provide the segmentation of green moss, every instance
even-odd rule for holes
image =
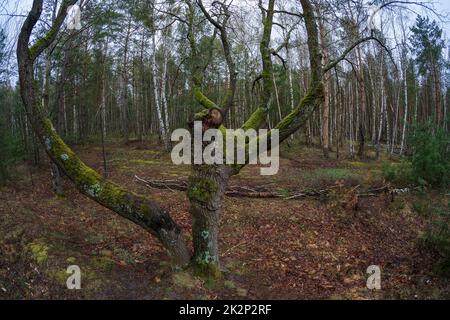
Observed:
[[[46,42],[51,40],[57,33],[58,32],[58,28],[51,28],[47,33],[46,35],[41,38],[38,39],[35,43],[30,49],[30,56],[33,60],[36,57],[38,49]]]
[[[195,113],[194,117],[194,121],[201,121],[208,115],[209,111],[210,110],[207,109],[203,110],[199,112]]]
[[[301,110],[297,109],[293,111],[280,121],[275,128],[276,129],[283,129],[288,127],[295,119]]]
[[[44,123],[44,128],[46,136],[44,139],[46,146],[50,148],[49,152],[51,153],[54,159],[60,162],[61,166],[68,175],[78,187],[88,190],[92,187],[98,188],[96,187],[101,179],[100,175],[95,171],[84,164],[64,142],[56,132],[50,120],[45,118]]]
[[[38,264],[41,264],[48,260],[48,247],[44,244],[35,242],[30,244],[30,249],[33,255],[33,256]]]
[[[193,265],[195,273],[200,276],[208,278],[209,277],[216,279],[221,278],[221,273],[217,257],[210,254],[209,251],[206,251],[201,254],[194,257],[193,261]]]
[[[245,131],[251,129],[258,129],[260,125],[263,121],[265,119],[266,113],[265,108],[261,107],[259,107],[250,117],[241,128]]]
[[[311,111],[315,104],[317,99],[319,99],[323,91],[323,87],[322,83],[317,83],[315,88],[305,95],[301,101],[299,106],[295,109],[288,115],[278,123],[275,129],[279,129],[279,130],[287,128],[295,121],[299,114],[307,109],[306,112]]]
[[[63,286],[66,286],[67,280],[70,276],[72,274],[68,273],[67,274],[67,269],[63,268],[64,269],[58,269],[49,273],[49,276],[54,279],[60,284]],[[82,282],[85,281],[92,281],[98,278],[96,273],[94,271],[87,269],[83,269],[82,268],[81,273]]]
[[[225,282],[224,280],[224,284],[223,282],[225,288],[230,289],[235,289],[236,287],[235,283],[234,282],[230,280],[226,280]]]
[[[92,267],[98,270],[106,272],[111,272],[114,266],[114,261],[107,257],[103,256],[101,257],[97,257],[92,259],[91,262]]]
[[[197,101],[204,107],[207,109],[216,108],[217,108],[217,105],[204,95],[201,90],[197,85],[195,88],[194,86],[194,96]]]
[[[52,276],[56,281],[62,285],[66,285],[66,282],[69,276],[66,269],[58,269],[57,271],[52,274]]]
[[[122,211],[131,211],[131,205],[130,201],[126,197],[126,192],[121,188],[119,186],[109,182],[105,182],[101,190],[98,195],[98,199],[104,203],[108,203],[112,207],[117,210]]]
[[[66,259],[66,262],[70,264],[74,264],[76,262],[76,258],[74,257],[70,257]]]
[[[210,178],[198,177],[190,177],[190,186],[188,190],[188,197],[191,201],[195,201],[205,203],[209,200],[214,193],[218,191],[218,184],[214,180]]]

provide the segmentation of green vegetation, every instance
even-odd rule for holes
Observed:
[[[8,72],[7,68],[6,49],[5,44],[6,36],[1,28],[0,30],[0,181],[10,178],[10,170],[11,166],[23,158],[24,148],[20,134],[13,125],[16,124],[16,127],[20,123],[21,111],[22,111],[20,101],[18,90],[11,87],[7,81]]]
[[[442,129],[437,127],[430,121],[423,124],[415,125],[413,128],[413,132],[410,137],[411,153],[410,159],[413,169],[413,178],[417,181],[423,180],[433,185],[445,187],[450,181],[450,134]]]
[[[17,167],[15,177],[0,185],[0,297],[37,298],[190,298],[213,299],[247,297],[254,299],[290,298],[326,299],[332,297],[355,298],[440,297],[425,291],[444,288],[442,296],[450,293],[450,283],[436,277],[432,267],[440,257],[439,271],[450,272],[450,237],[448,191],[450,179],[448,107],[450,103],[450,55],[445,55],[446,41],[439,22],[411,14],[407,2],[385,4],[393,15],[379,15],[380,30],[360,28],[371,14],[361,1],[313,1],[215,2],[203,6],[202,1],[94,1],[83,7],[83,29],[71,32],[59,27],[66,18],[65,5],[77,0],[51,1],[34,0],[27,20],[18,12],[3,14],[16,24],[19,37],[8,39],[0,27],[0,183]],[[225,139],[228,129],[269,129],[254,140],[261,141],[279,129],[283,146],[278,175],[268,177],[258,174],[261,166],[196,164],[177,167],[170,160],[170,133],[179,128],[193,129],[195,120],[202,120],[202,130],[218,126]],[[378,264],[390,281],[377,293],[365,290],[367,265]],[[82,267],[83,291],[66,291],[67,268],[72,263]],[[139,179],[169,181],[154,188]],[[14,165],[32,155],[35,163]],[[412,187],[398,193],[392,186]],[[193,152],[205,151],[206,141],[202,148],[193,147]],[[204,109],[221,108],[221,114]],[[120,146],[108,144],[120,138]],[[423,278],[428,288],[421,288]]]
[[[321,181],[322,183],[327,182],[333,185],[336,181],[343,180],[359,180],[360,176],[353,171],[349,169],[343,168],[325,168],[321,169],[317,169],[312,171],[306,171],[304,175],[305,179],[313,181]]]
[[[412,176],[413,178],[413,169],[411,163],[408,161],[402,161],[399,163],[385,162],[382,166],[382,172],[385,179],[398,185],[403,186],[411,184],[413,181]]]
[[[435,267],[437,273],[444,275],[450,275],[450,200],[447,205],[434,204],[429,211],[431,216],[429,225],[423,237],[425,244],[438,252],[442,257],[440,262]]]
[[[48,246],[45,246],[47,245],[40,243],[36,242],[30,244],[30,248],[33,255],[33,256],[38,264],[41,264],[48,260]]]
[[[450,134],[439,128],[438,128],[430,121],[423,124],[417,124],[413,126],[410,134],[409,141],[411,147],[410,154],[405,161],[397,164],[387,164],[383,166],[383,173],[385,178],[389,181],[400,184],[415,184],[421,186],[429,185],[444,188],[448,187],[450,180],[450,151],[449,147],[450,139]]]

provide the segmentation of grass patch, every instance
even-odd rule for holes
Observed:
[[[303,178],[313,182],[314,181],[318,181],[322,183],[330,184],[334,184],[335,182],[344,180],[345,181],[359,182],[361,176],[353,172],[349,169],[343,168],[325,168],[321,169],[317,169],[312,171],[307,171],[303,176]]]

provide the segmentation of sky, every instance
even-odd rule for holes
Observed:
[[[436,8],[438,9],[438,12],[446,12],[450,14],[450,0],[441,0],[440,2],[436,4]],[[447,23],[443,23],[443,26],[442,26],[445,31],[447,38],[449,38],[450,36],[450,21],[445,22]],[[449,18],[450,20],[450,17]]]
[[[24,18],[23,15],[26,15],[32,4],[32,0],[0,0],[0,27],[4,28],[8,36],[9,59],[14,63],[15,59],[15,45],[22,22]],[[444,35],[450,48],[450,0],[431,0],[431,2],[438,13],[443,15],[447,13],[448,18],[444,21],[439,21],[444,31]],[[415,6],[411,6],[411,9],[413,9],[418,13],[429,16],[433,19],[439,19],[429,11],[425,12],[419,7]],[[240,0],[234,0],[235,5],[237,5]],[[16,16],[12,17],[11,18],[11,14]],[[205,0],[206,4],[209,0]],[[372,1],[367,1],[368,3]]]

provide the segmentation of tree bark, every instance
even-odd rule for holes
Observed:
[[[167,150],[169,149],[168,138],[165,125],[164,118],[162,112],[162,108],[159,91],[158,92],[157,74],[156,53],[157,49],[156,42],[156,31],[154,31],[152,35],[153,52],[152,55],[152,74],[154,94],[155,104],[156,109],[160,135],[166,149]]]
[[[32,8],[24,22],[18,39],[17,54],[19,73],[20,92],[28,117],[36,135],[45,148],[46,152],[51,159],[65,174],[74,184],[80,192],[93,200],[141,226],[158,238],[174,259],[177,264],[184,265],[189,261],[190,255],[180,229],[167,212],[152,201],[144,197],[129,191],[108,180],[103,179],[99,174],[80,160],[76,155],[63,141],[57,133],[51,122],[46,116],[38,98],[34,73],[34,63],[36,58],[53,42],[66,14],[67,7],[75,3],[75,0],[64,1],[56,19],[51,29],[43,39],[37,41],[35,46],[30,49],[28,45],[31,33],[42,13],[43,0],[34,0]]]
[[[46,112],[49,112],[50,104],[50,88],[51,68],[52,70],[51,61],[51,51],[49,47],[45,52],[45,59],[44,63],[45,67],[43,87],[42,102],[43,107]],[[53,163],[51,165],[51,170],[52,188],[54,193],[58,196],[64,196],[61,173],[58,166]],[[51,18],[52,24],[56,18],[56,14],[57,2],[53,0],[52,7],[52,16]],[[58,119],[60,113],[58,107]],[[60,133],[62,131],[57,131]]]
[[[127,144],[129,140],[128,102],[128,81],[129,83],[128,74],[128,52],[129,40],[131,33],[131,17],[128,23],[125,39],[123,60],[122,69],[120,80],[121,80],[120,89],[120,100],[119,104],[120,112],[120,121],[123,139],[123,143]]]
[[[223,199],[231,173],[230,167],[223,165],[194,165],[192,169],[192,173],[189,180],[189,186],[187,194],[190,201],[190,213],[192,217],[193,244],[194,248],[193,263],[194,267],[199,274],[215,277],[220,276],[219,246],[218,239],[220,215]]]
[[[321,127],[322,139],[322,150],[325,158],[329,158],[330,140],[330,135],[329,131],[330,125],[330,105],[331,83],[331,77],[329,72],[324,75],[324,94],[323,107]],[[322,55],[323,65],[327,65],[329,62],[329,57],[327,37],[326,21],[320,6],[317,6],[317,11],[320,39],[320,43]]]

